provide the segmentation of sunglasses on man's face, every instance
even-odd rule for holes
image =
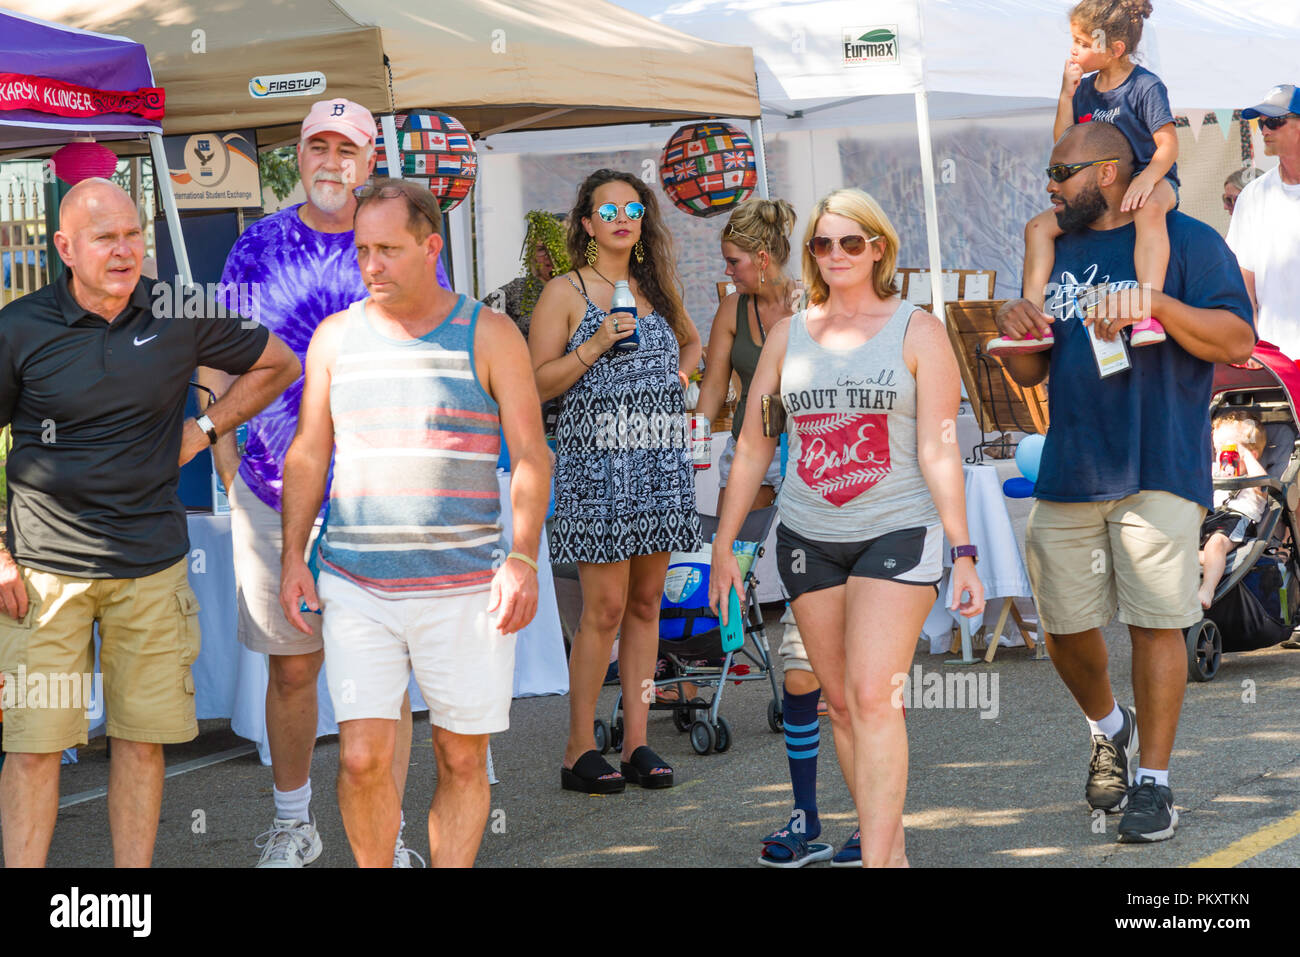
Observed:
[[[1260,117],[1260,126],[1271,131],[1275,131],[1279,129],[1287,123],[1289,119],[1293,118],[1295,114],[1285,114],[1285,115],[1273,117]]]
[[[823,258],[831,254],[836,242],[846,255],[855,257],[863,254],[870,243],[879,240],[881,236],[867,237],[857,234],[840,237],[814,236],[808,243],[809,251],[817,258]]]
[[[1054,182],[1063,183],[1085,168],[1106,163],[1118,163],[1118,158],[1109,158],[1073,164],[1057,164],[1047,167],[1046,172],[1049,178]]]
[[[603,204],[596,208],[595,212],[603,222],[612,222],[617,218],[620,207],[612,202]],[[633,220],[639,220],[644,216],[645,206],[639,202],[634,201],[625,204],[621,207],[628,219]]]

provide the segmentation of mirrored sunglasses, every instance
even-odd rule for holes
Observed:
[[[612,222],[617,218],[620,207],[612,202],[603,204],[594,211],[604,222]],[[645,206],[639,202],[632,201],[621,207],[628,219],[633,220],[639,220],[644,216]]]
[[[1047,167],[1046,172],[1049,178],[1055,183],[1063,183],[1082,170],[1089,167],[1107,163],[1118,162],[1118,158],[1109,158],[1074,164],[1058,164]]]
[[[1271,117],[1260,117],[1260,126],[1271,131],[1276,131],[1286,124],[1289,119],[1293,118],[1295,114],[1285,114],[1281,116]]]

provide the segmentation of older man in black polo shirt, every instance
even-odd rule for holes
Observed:
[[[92,622],[99,621],[108,735],[115,740],[109,778],[109,817],[117,866],[148,866],[152,858],[164,778],[162,744],[188,741],[197,735],[191,665],[199,650],[198,604],[186,580],[188,541],[184,509],[177,496],[180,465],[265,406],[300,374],[294,353],[265,329],[228,318],[169,318],[165,308],[154,309],[149,283],[139,278],[145,245],[137,211],[126,193],[107,180],[89,180],[75,186],[63,200],[55,244],[69,274],[0,311],[0,425],[13,424],[14,447],[8,459],[9,509],[6,549],[0,549],[0,669],[7,683],[4,746],[8,756],[0,776],[0,827],[7,866],[43,866],[57,817],[60,752],[88,740],[85,702],[29,692],[39,685],[52,692],[93,672]],[[241,375],[199,421],[183,419],[187,385],[198,364]]]

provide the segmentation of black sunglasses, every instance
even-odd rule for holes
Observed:
[[[1082,170],[1089,167],[1105,163],[1118,162],[1118,158],[1109,158],[1073,164],[1057,164],[1047,167],[1046,172],[1049,178],[1056,183],[1063,183]]]
[[[1271,131],[1276,131],[1286,124],[1289,119],[1293,118],[1296,114],[1284,114],[1284,115],[1273,117],[1260,117],[1260,126]]]

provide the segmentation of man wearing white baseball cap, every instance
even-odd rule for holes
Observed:
[[[1258,119],[1266,156],[1278,156],[1278,166],[1245,186],[1236,202],[1226,241],[1237,257],[1248,292],[1256,309],[1256,325],[1259,338],[1274,343],[1291,359],[1300,361],[1300,92],[1293,83],[1274,87],[1263,102],[1242,111],[1243,120]]]
[[[274,783],[275,814],[271,829],[258,837],[259,867],[301,867],[314,861],[323,849],[310,808],[312,755],[318,726],[317,682],[324,655],[319,615],[306,615],[313,623],[312,635],[304,635],[289,624],[280,608],[282,471],[286,452],[296,432],[303,381],[301,377],[249,424],[246,446],[239,450],[232,435],[223,438],[214,449],[215,464],[229,495],[238,599],[238,639],[252,651],[268,655],[266,720]],[[296,155],[307,201],[253,222],[230,251],[222,277],[223,291],[251,290],[257,320],[280,336],[303,361],[314,330],[324,318],[368,296],[358,265],[353,233],[356,191],[374,172],[377,126],[369,110],[345,98],[315,102],[303,122]],[[410,702],[404,706],[393,767],[399,795],[404,789],[411,739]],[[412,854],[398,837],[394,866],[411,866]],[[225,376],[205,372],[202,380],[220,394],[224,391]]]

